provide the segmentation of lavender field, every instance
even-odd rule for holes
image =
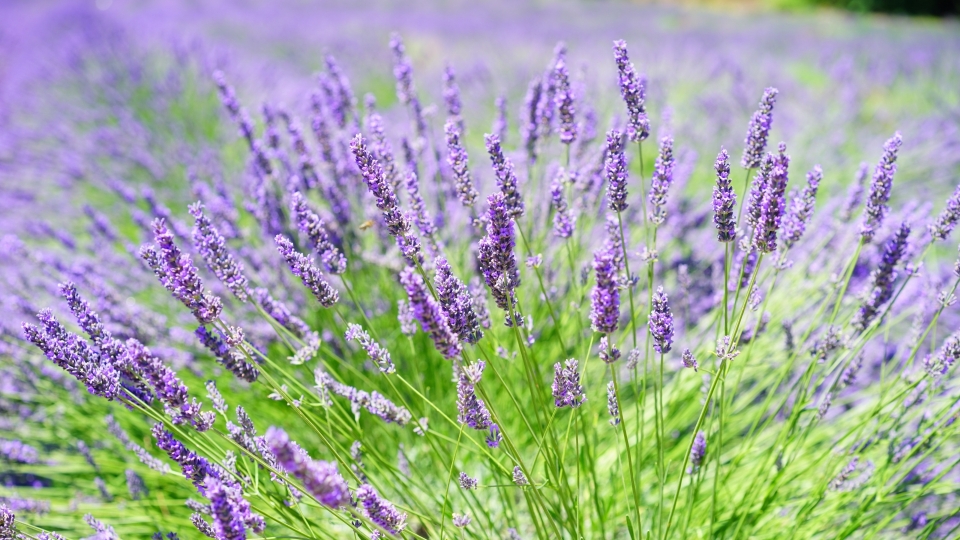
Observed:
[[[956,21],[812,10],[786,12],[605,2],[89,1],[0,2],[0,539],[113,539],[835,539],[960,538],[960,388],[954,366],[960,359],[960,252],[960,25]]]

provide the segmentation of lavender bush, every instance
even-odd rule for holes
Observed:
[[[627,39],[577,49],[583,36],[558,44],[517,81],[508,68],[480,75],[453,61],[433,70],[421,49],[397,33],[382,39],[379,65],[318,54],[319,75],[260,101],[244,67],[217,62],[202,49],[146,54],[109,29],[89,34],[47,91],[63,121],[3,138],[17,151],[3,171],[3,199],[32,210],[3,218],[0,345],[0,538],[751,538],[953,538],[960,527],[956,363],[960,357],[960,320],[954,307],[960,267],[953,231],[960,217],[957,104],[940,102],[935,115],[850,124],[808,139],[795,113],[813,102],[808,87],[757,66],[775,80],[697,92],[697,130],[664,103],[687,89],[644,74],[646,53]],[[960,78],[960,65],[931,45],[925,58],[880,65],[866,75],[835,58],[823,63],[857,102],[881,79]],[[23,104],[26,117],[44,120],[43,103]],[[717,105],[727,99],[750,104],[751,110]],[[739,72],[717,63],[715,79]],[[71,195],[71,202],[53,195],[54,182]]]

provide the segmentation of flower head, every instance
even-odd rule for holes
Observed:
[[[618,78],[621,95],[628,109],[628,135],[631,141],[638,142],[645,140],[649,136],[650,126],[645,107],[645,81],[642,76],[638,76],[632,63],[629,59],[626,43],[622,40],[618,40],[614,42],[614,56],[618,71]]]
[[[766,88],[760,101],[759,108],[753,115],[750,121],[745,141],[745,149],[740,164],[746,169],[758,168],[761,164],[766,148],[768,138],[772,123],[772,114],[778,92],[777,88]]]
[[[667,295],[664,293],[662,285],[657,290],[653,297],[653,303],[648,325],[653,339],[653,348],[657,353],[664,354],[671,350],[674,331],[673,317],[670,308]]]
[[[893,137],[885,142],[881,158],[875,169],[860,229],[861,239],[865,242],[871,242],[877,229],[881,224],[888,210],[887,204],[890,197],[894,176],[897,170],[896,162],[899,149],[902,144],[902,139],[900,133],[896,132]]]
[[[565,407],[578,408],[585,400],[584,390],[580,383],[580,375],[578,371],[578,363],[576,359],[569,359],[563,364],[557,362],[554,366],[555,375],[552,387],[552,394],[555,400],[556,407],[560,408]]]
[[[623,212],[628,206],[626,201],[627,193],[626,189],[627,175],[627,167],[624,152],[623,137],[622,133],[616,130],[610,130],[607,135],[607,140],[605,164],[605,171],[607,182],[607,198],[608,208],[614,212]]]

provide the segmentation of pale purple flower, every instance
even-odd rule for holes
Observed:
[[[690,474],[694,474],[702,465],[706,452],[706,438],[703,431],[699,431],[696,435],[690,453],[690,463],[691,467],[689,471]]]
[[[522,487],[529,485],[529,482],[521,467],[518,465],[513,468],[513,481],[517,486]]]
[[[907,246],[907,238],[910,233],[910,227],[905,221],[890,240],[885,245],[880,264],[871,274],[868,289],[868,295],[856,313],[851,323],[854,329],[861,331],[865,330],[878,314],[880,309],[893,295],[893,284],[897,277],[896,267],[906,252]]]
[[[551,184],[551,199],[554,210],[553,227],[553,231],[556,236],[560,238],[567,238],[571,237],[574,231],[576,221],[576,217],[571,214],[564,193],[564,181],[566,173],[562,167]]]
[[[471,477],[464,472],[459,472],[459,485],[461,489],[468,490],[472,490],[477,488],[478,484],[477,479]]]
[[[627,193],[626,186],[628,170],[624,153],[623,134],[615,129],[608,132],[606,142],[605,172],[607,183],[607,200],[608,208],[614,212],[622,212],[629,206],[626,201]]]
[[[806,176],[807,184],[801,192],[794,192],[791,196],[791,206],[784,219],[783,245],[787,249],[800,240],[813,213],[818,188],[823,176],[822,168],[817,164]]]
[[[469,515],[463,514],[454,513],[452,519],[454,527],[461,528],[465,528],[471,523],[471,519]]]
[[[760,208],[760,215],[755,225],[753,240],[753,246],[758,252],[769,253],[777,250],[777,233],[780,227],[785,207],[785,195],[788,179],[789,156],[785,155],[786,147],[782,141],[779,146],[778,155],[773,158],[771,163],[772,167],[767,180]]]
[[[688,348],[685,348],[682,354],[681,360],[683,367],[688,368],[692,368],[696,372],[698,369],[698,363],[696,359]]]
[[[293,193],[291,197],[292,212],[299,229],[307,238],[311,246],[320,258],[321,263],[326,271],[333,274],[341,274],[346,270],[347,262],[346,258],[334,244],[324,222],[308,205],[304,196],[299,191]]]
[[[580,375],[578,369],[578,361],[575,359],[569,359],[563,364],[557,362],[554,366],[554,380],[552,386],[552,394],[554,398],[556,407],[560,408],[565,407],[578,408],[585,400],[584,390],[580,383]]]
[[[225,284],[238,300],[245,303],[248,298],[247,280],[243,273],[243,265],[235,260],[226,250],[224,237],[204,214],[204,207],[202,203],[198,202],[190,206],[189,210],[196,220],[192,235],[195,247],[210,269],[221,282]]]
[[[449,264],[445,258],[439,256],[435,262],[436,272],[434,283],[440,305],[451,329],[458,337],[461,342],[476,343],[483,335],[480,325],[480,321],[475,310],[472,296],[464,283],[453,274]]]
[[[653,338],[653,348],[657,353],[664,354],[671,350],[674,332],[674,328],[673,317],[671,312],[667,295],[664,293],[662,285],[657,290],[653,297],[653,304],[648,323],[649,329]]]
[[[945,240],[960,219],[960,185],[958,185],[954,192],[948,199],[945,207],[934,223],[927,226],[932,238],[939,240]]]
[[[595,252],[593,266],[596,277],[596,285],[591,294],[591,319],[593,330],[605,334],[612,334],[617,330],[619,321],[620,299],[619,274],[616,262],[616,254],[610,246],[604,246]]]
[[[422,328],[432,339],[436,348],[444,358],[451,360],[457,357],[462,349],[457,335],[452,331],[447,317],[444,313],[440,304],[430,295],[422,278],[416,271],[408,267],[403,270],[400,275],[400,281],[407,293],[414,316],[420,323]]]
[[[629,59],[626,43],[622,40],[615,40],[613,46],[614,56],[618,71],[618,78],[621,95],[627,107],[628,113],[628,135],[630,140],[634,142],[641,142],[649,136],[650,126],[645,107],[645,81],[635,70],[633,63]]]
[[[621,423],[618,399],[617,399],[614,382],[610,381],[607,385],[607,402],[608,412],[611,417],[609,421],[611,425],[615,426]]]
[[[266,445],[276,458],[278,466],[298,480],[305,490],[309,494],[322,504],[334,509],[348,505],[350,501],[349,489],[346,482],[340,474],[335,463],[312,459],[303,448],[289,438],[288,434],[280,428],[271,426],[264,435],[263,439]]]
[[[554,104],[559,113],[560,129],[560,142],[567,145],[574,143],[577,137],[577,125],[575,120],[576,108],[575,101],[569,78],[569,75],[565,59],[561,57],[554,66],[553,77],[556,82],[556,92],[554,96]]]
[[[534,163],[538,157],[537,150],[537,144],[539,136],[538,121],[537,113],[541,101],[545,99],[543,95],[543,80],[538,77],[530,82],[525,98],[524,107],[521,111],[521,132],[527,154],[528,163]],[[499,135],[495,130],[494,135]]]
[[[393,534],[398,534],[405,529],[407,514],[397,510],[393,504],[381,497],[373,487],[368,484],[363,484],[356,491],[356,498],[362,513],[379,527]]]
[[[902,139],[900,133],[896,132],[893,137],[885,142],[881,158],[875,169],[860,229],[860,235],[863,242],[871,242],[877,229],[881,224],[888,211],[888,203],[890,196],[894,177],[897,170],[896,162],[899,149],[902,144]]]
[[[461,141],[462,131],[454,120],[448,120],[445,125],[445,131],[448,154],[447,159],[455,177],[458,198],[465,207],[472,207],[476,200],[478,193],[474,187],[472,178],[468,166],[468,155]]]
[[[364,349],[367,353],[370,359],[377,365],[381,372],[389,374],[395,371],[394,365],[388,350],[384,348],[367,333],[360,325],[352,323],[348,323],[348,327],[344,337],[349,341],[357,341]]]
[[[495,135],[487,134],[485,138],[486,145],[494,170],[498,187],[504,198],[503,202],[510,217],[516,219],[524,214],[524,203],[518,188],[518,182],[512,161],[504,155],[499,138]]]
[[[741,162],[742,167],[749,169],[758,168],[761,164],[765,152],[773,117],[773,110],[778,92],[776,88],[766,88],[760,101],[758,110],[752,115],[745,140],[745,147]]]
[[[487,234],[479,243],[479,261],[484,280],[492,292],[497,305],[507,312],[507,321],[508,325],[513,323],[512,311],[514,306],[514,292],[520,281],[515,251],[516,244],[514,222],[511,218],[504,194],[498,191],[488,198],[489,210],[488,209]]]
[[[215,330],[216,333],[210,332],[205,326],[201,326],[194,332],[203,345],[214,354],[220,364],[240,379],[251,383],[256,381],[259,376],[259,371],[255,365],[248,362],[240,350],[243,346],[232,348],[225,342],[225,337],[219,330]]]
[[[324,278],[322,273],[313,263],[311,259],[296,251],[291,241],[283,235],[276,235],[275,242],[279,252],[286,262],[292,273],[300,278],[302,282],[313,294],[323,307],[332,307],[339,299],[339,294]]]
[[[664,137],[660,139],[659,153],[655,163],[648,200],[650,205],[650,219],[654,224],[659,225],[663,223],[666,217],[666,201],[667,193],[673,181],[675,164],[675,160],[673,156],[673,137]]]

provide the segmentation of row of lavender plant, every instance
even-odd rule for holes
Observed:
[[[252,537],[565,538],[855,536],[949,536],[956,521],[949,494],[955,490],[955,389],[947,374],[960,353],[958,337],[942,335],[960,270],[938,268],[936,253],[960,218],[960,189],[932,221],[922,205],[889,208],[901,136],[889,138],[872,167],[862,166],[845,200],[824,212],[816,205],[820,184],[834,172],[792,170],[786,144],[768,141],[779,94],[766,89],[744,139],[717,150],[712,208],[677,196],[681,173],[668,129],[655,141],[646,108],[647,86],[619,40],[612,49],[623,104],[604,136],[593,108],[570,75],[562,43],[512,119],[502,99],[481,151],[467,148],[488,127],[469,123],[452,66],[444,71],[442,129],[427,113],[401,39],[391,40],[399,110],[380,110],[371,95],[359,101],[341,67],[330,57],[301,120],[291,111],[266,103],[258,128],[222,73],[211,76],[249,157],[242,192],[205,177],[214,164],[188,171],[188,183],[199,202],[173,211],[153,194],[111,184],[130,209],[128,217],[87,208],[92,226],[85,246],[62,230],[50,232],[69,254],[62,257],[7,237],[4,252],[41,272],[17,274],[13,303],[32,318],[4,345],[34,400],[69,400],[105,421],[112,435],[143,464],[123,469],[132,503],[85,519],[101,538],[112,538],[140,512],[157,515],[166,536]],[[58,538],[37,500],[6,498],[0,530],[30,538]],[[4,460],[42,470],[41,451],[21,441],[3,441]],[[35,305],[28,293],[52,282],[72,318]],[[929,290],[937,302],[913,309],[908,300]],[[131,229],[149,235],[142,248],[129,240]],[[146,496],[146,483],[177,502]],[[91,452],[79,449],[89,467],[100,470]],[[82,426],[74,411],[57,420]],[[98,475],[103,500],[115,498]]]

